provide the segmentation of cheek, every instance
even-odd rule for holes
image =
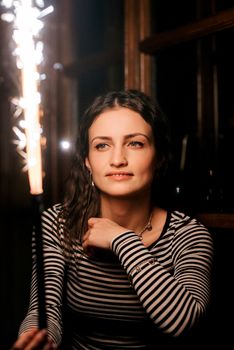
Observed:
[[[139,167],[138,168],[140,173],[148,178],[153,178],[156,168],[156,166],[155,157],[151,157],[147,159],[147,157],[142,157],[141,161],[138,164]]]
[[[89,158],[89,162],[91,169],[93,173],[97,173],[97,174],[103,171],[106,160],[104,155],[100,156],[98,154],[94,154],[91,152],[90,151]]]
[[[153,177],[155,172],[156,166],[155,162],[153,159],[149,164],[148,162],[148,167],[147,167],[149,175],[151,175]]]

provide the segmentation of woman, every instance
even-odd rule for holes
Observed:
[[[33,275],[31,300],[28,313],[20,328],[20,336],[15,345],[15,349],[33,349],[39,344],[46,349],[56,348],[62,342],[64,305],[69,323],[70,338],[73,349],[153,349],[162,336],[177,337],[188,332],[198,321],[205,312],[209,303],[210,275],[212,264],[212,239],[206,228],[196,220],[180,212],[163,209],[157,196],[157,190],[168,163],[169,155],[169,141],[165,117],[157,106],[143,93],[133,90],[106,93],[104,96],[99,96],[85,113],[80,125],[76,154],[69,179],[64,203],[54,206],[43,213],[43,225],[45,252],[45,270],[48,324],[48,341],[46,331],[37,331],[37,320],[34,273]]]

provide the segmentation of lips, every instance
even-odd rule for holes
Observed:
[[[128,172],[111,172],[109,173],[105,176],[112,177],[120,177],[129,176],[133,176],[133,174]]]
[[[125,171],[115,171],[111,172],[105,175],[108,176],[133,176],[133,174],[131,173],[129,173]]]

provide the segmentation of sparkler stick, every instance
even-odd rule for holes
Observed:
[[[36,266],[37,277],[38,299],[38,325],[39,329],[43,329],[47,328],[46,308],[45,293],[45,287],[44,268],[43,245],[42,235],[41,220],[41,216],[43,209],[43,198],[41,194],[33,194],[32,197],[33,220],[34,224],[35,240]]]
[[[41,143],[40,108],[40,95],[38,89],[39,81],[37,67],[42,56],[42,43],[38,41],[36,46],[35,37],[43,26],[41,18],[53,11],[52,5],[42,11],[41,7],[45,3],[41,0],[33,0],[37,6],[33,6],[32,0],[28,0],[10,1],[2,0],[0,4],[6,7],[7,11],[1,18],[14,23],[14,32],[13,37],[16,43],[17,47],[15,51],[15,56],[17,56],[17,65],[21,72],[21,88],[22,97],[16,104],[18,107],[17,115],[24,114],[24,122],[25,134],[20,131],[16,126],[14,130],[18,136],[22,135],[22,138],[15,143],[18,145],[18,151],[26,157],[30,191],[32,198],[32,203],[33,221],[35,236],[36,270],[37,276],[38,298],[38,325],[40,329],[47,328],[45,297],[45,288],[44,269],[43,246],[41,220],[41,216],[43,209],[43,191],[42,168]],[[26,147],[26,154],[22,151]]]
[[[21,34],[18,39],[18,44],[21,51],[21,57],[22,67],[21,71],[22,83],[22,92],[24,104],[24,111],[26,143],[26,148],[30,189],[32,197],[33,221],[35,236],[36,268],[37,275],[38,313],[38,325],[40,329],[46,328],[47,326],[45,300],[44,262],[43,253],[43,246],[41,222],[41,216],[43,209],[43,199],[42,195],[43,191],[42,170],[40,128],[39,115],[38,90],[36,78],[37,68],[36,57],[32,55],[35,51],[32,29],[30,20],[25,20],[25,18],[30,18],[32,10],[32,5],[31,0],[21,0],[21,10],[18,19],[18,24]]]

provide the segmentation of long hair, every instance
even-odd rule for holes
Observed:
[[[113,91],[97,97],[91,105],[85,112],[79,123],[78,135],[76,145],[76,149],[70,174],[67,183],[63,206],[63,217],[65,220],[65,236],[69,240],[76,239],[81,240],[83,235],[87,229],[87,222],[89,218],[94,216],[98,217],[100,214],[100,201],[98,189],[92,185],[89,171],[85,165],[85,159],[88,155],[89,150],[88,139],[88,131],[97,116],[107,110],[122,107],[132,110],[140,114],[145,121],[151,126],[153,133],[156,151],[156,169],[152,185],[152,198],[153,202],[157,196],[155,192],[159,187],[160,179],[165,174],[170,156],[170,141],[167,121],[157,102],[152,100],[150,97],[139,91],[135,90],[122,90],[120,91]]]

